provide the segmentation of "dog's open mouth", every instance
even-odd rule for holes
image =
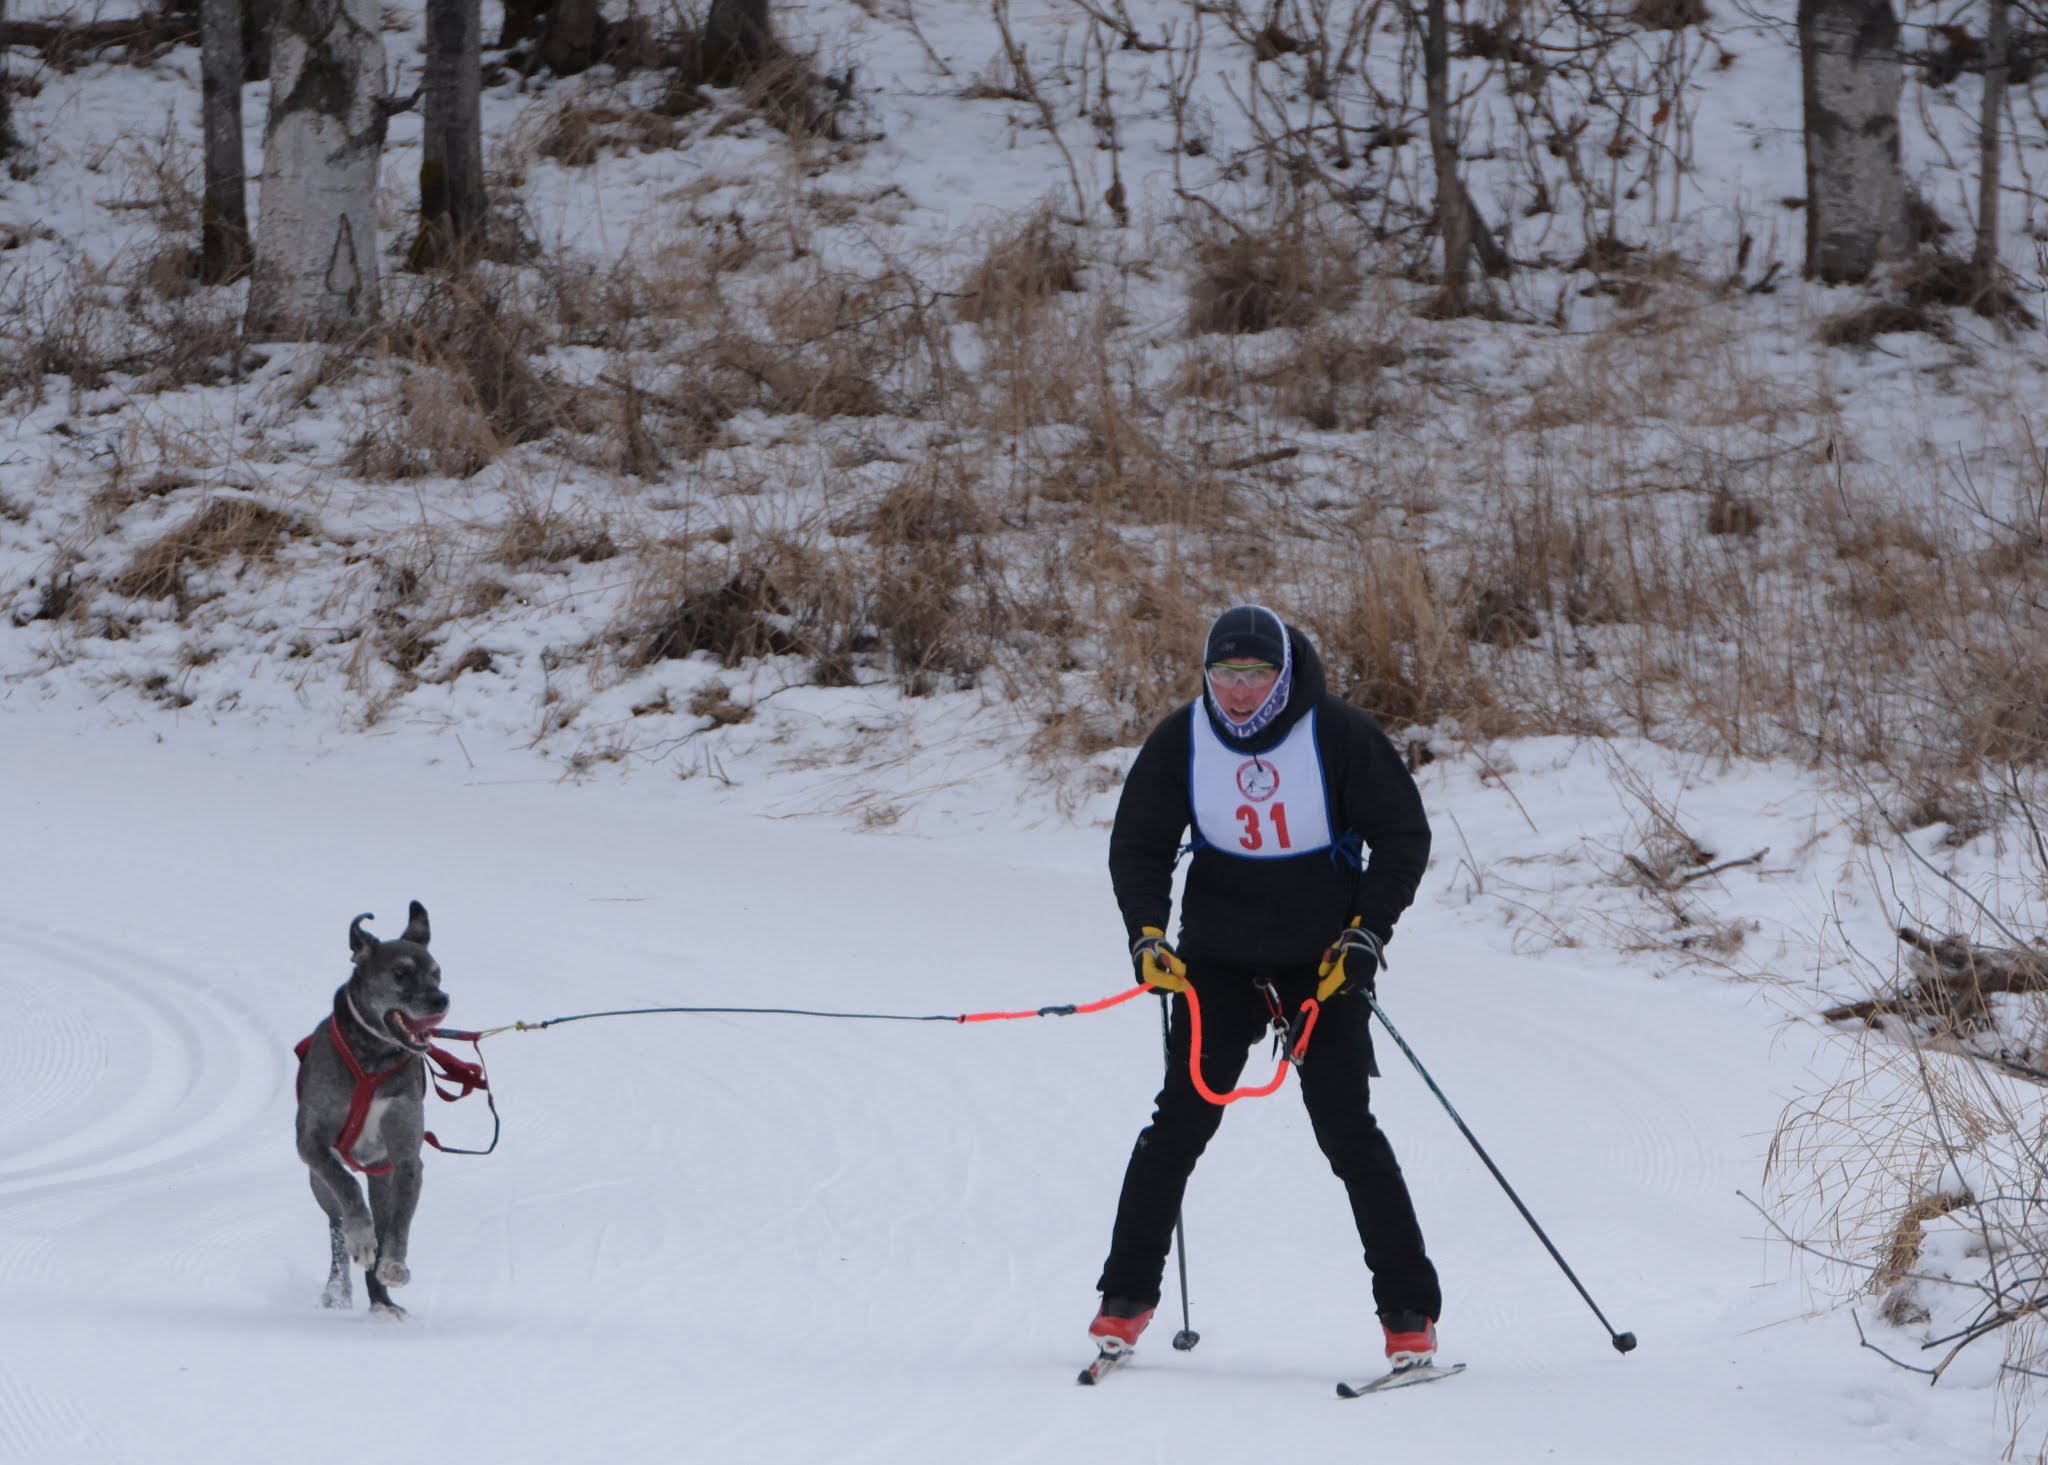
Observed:
[[[425,1052],[429,1047],[438,1018],[432,1018],[414,1021],[399,1009],[393,1008],[386,1012],[385,1019],[386,1028],[402,1045],[415,1052]]]

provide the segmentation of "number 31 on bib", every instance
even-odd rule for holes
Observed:
[[[1266,817],[1262,821],[1260,808],[1250,804],[1239,805],[1235,813],[1243,829],[1237,844],[1247,852],[1256,852],[1265,848],[1268,823],[1273,840],[1278,849],[1292,853],[1293,847],[1288,826],[1286,804],[1274,803],[1265,811]]]

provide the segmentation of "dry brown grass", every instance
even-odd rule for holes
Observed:
[[[753,719],[755,711],[752,705],[737,703],[732,699],[731,689],[725,683],[716,680],[703,684],[692,693],[687,705],[689,713],[694,716],[706,718],[710,726],[715,728],[742,724]]]
[[[1305,327],[1329,312],[1344,309],[1355,296],[1360,282],[1355,263],[1357,245],[1334,238],[1311,210],[1298,203],[1277,210],[1272,218],[1249,225],[1218,214],[1204,216],[1195,229],[1190,251],[1196,271],[1189,290],[1188,329],[1193,333],[1254,334],[1277,329]]]
[[[792,610],[765,564],[742,557],[737,567],[720,578],[685,561],[657,566],[634,594],[632,607],[613,637],[621,646],[623,664],[630,669],[707,652],[729,668],[751,659],[801,652],[805,644],[786,624]]]
[[[176,599],[178,619],[184,619],[202,590],[193,583],[197,577],[232,566],[239,572],[272,558],[289,537],[311,535],[311,527],[293,515],[255,499],[217,496],[172,530],[137,552],[109,586],[119,594],[135,600]]]
[[[615,102],[593,102],[574,98],[561,103],[548,114],[532,144],[537,154],[571,167],[588,167],[607,151],[653,152],[675,146],[681,130],[673,117]]]
[[[774,414],[799,414],[821,419],[897,414],[914,416],[937,401],[953,371],[942,319],[930,294],[904,273],[892,270],[863,274],[818,267],[781,283],[760,296],[756,325],[728,317],[708,346],[714,381],[731,397]]]
[[[608,561],[620,553],[607,516],[580,503],[564,508],[530,494],[517,494],[509,517],[496,526],[499,536],[496,545],[485,554],[486,561],[515,569],[551,565],[572,561],[587,564]]]
[[[1080,247],[1072,229],[1047,205],[1026,216],[1020,225],[998,233],[962,285],[953,307],[958,318],[978,324],[1025,315],[1062,294],[1079,294],[1083,289]]]
[[[1372,546],[1351,559],[1352,574],[1327,586],[1308,608],[1303,619],[1317,631],[1332,691],[1370,712],[1386,727],[1428,726],[1451,719],[1472,734],[1492,735],[1512,729],[1491,683],[1474,658],[1463,612],[1443,596],[1424,556],[1404,548]]]

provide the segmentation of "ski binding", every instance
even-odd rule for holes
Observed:
[[[1134,1351],[1126,1347],[1101,1345],[1097,1357],[1078,1374],[1077,1383],[1092,1387],[1126,1361]]]

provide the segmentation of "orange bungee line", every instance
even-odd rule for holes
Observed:
[[[768,1007],[712,1006],[665,1006],[582,1013],[535,1022],[519,1021],[471,1033],[437,1029],[437,1034],[476,1041],[510,1031],[539,1031],[563,1024],[601,1018],[645,1016],[658,1014],[796,1016],[831,1019],[906,1022],[944,1022],[960,1024],[1094,1014],[1160,989],[1142,982],[1109,997],[1081,1004],[1061,1004],[1032,1009],[954,1014],[899,1014]],[[1208,1085],[1201,1071],[1202,1027],[1200,1000],[1191,986],[1184,991],[1190,1014],[1189,1074],[1194,1088],[1204,1100],[1219,1107],[1242,1099],[1268,1096],[1281,1088],[1289,1064],[1302,1060],[1321,1010],[1316,997],[1308,997],[1298,1010],[1299,1032],[1281,1058],[1272,1080],[1263,1086],[1237,1088],[1221,1095]]]
[[[1202,1024],[1200,1001],[1191,985],[1183,992],[1189,1008],[1190,1024],[1189,1074],[1194,1088],[1205,1101],[1220,1107],[1245,1099],[1267,1097],[1282,1087],[1289,1065],[1302,1059],[1320,1013],[1320,1003],[1312,996],[1305,1000],[1300,1010],[1304,1014],[1301,1029],[1291,1048],[1281,1056],[1271,1081],[1260,1087],[1238,1087],[1220,1095],[1208,1084],[1201,1070]],[[962,1023],[1023,1019],[1054,1015],[1082,1015],[1102,1011],[1159,988],[1142,982],[1131,989],[1091,1003],[1053,1008],[963,1014],[956,1020]]]
[[[1239,1087],[1219,1096],[1206,1082],[1200,1069],[1200,1055],[1202,1051],[1202,1021],[1199,1000],[1191,984],[1184,993],[1189,1007],[1190,1021],[1189,1072],[1195,1089],[1203,1099],[1216,1106],[1224,1106],[1242,1099],[1265,1097],[1277,1091],[1282,1085],[1290,1064],[1298,1062],[1305,1055],[1309,1041],[1320,1013],[1320,1003],[1313,995],[1305,999],[1300,1010],[1304,1015],[1300,1033],[1289,1050],[1282,1054],[1271,1082],[1259,1087]]]

